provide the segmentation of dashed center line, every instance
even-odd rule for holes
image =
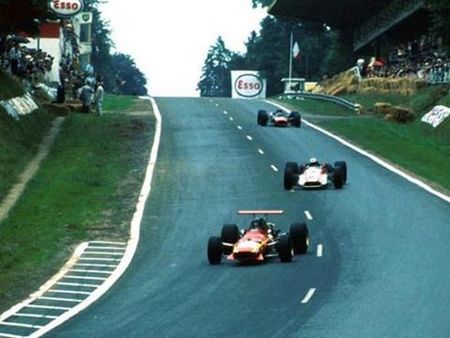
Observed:
[[[308,210],[306,210],[304,211],[305,217],[309,220],[313,220],[313,218],[311,214]]]
[[[246,136],[248,140],[252,141],[254,139],[249,135]]]
[[[234,121],[234,118],[232,117],[229,118],[230,121]]]
[[[278,172],[278,168],[274,165],[269,166],[271,167],[273,171]]]
[[[311,288],[306,295],[301,302],[303,304],[304,304],[308,303],[314,294],[316,290],[315,288]]]
[[[323,245],[321,244],[320,243],[317,247],[317,257],[322,257],[323,255]]]
[[[242,130],[242,126],[238,125],[237,128],[240,130]]]
[[[264,151],[262,149],[258,149],[258,152],[262,155],[264,155]]]
[[[224,116],[225,115],[228,115],[228,112],[227,111],[223,111]]]

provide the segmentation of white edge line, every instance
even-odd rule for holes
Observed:
[[[315,288],[311,288],[306,295],[301,302],[303,304],[304,304],[308,303],[313,296],[316,290]]]
[[[85,309],[97,300],[109,289],[113,286],[113,285],[125,271],[129,265],[136,251],[139,240],[139,235],[141,222],[143,215],[145,204],[151,191],[151,186],[154,170],[156,164],[161,137],[162,125],[162,119],[161,114],[154,98],[150,97],[144,97],[151,101],[156,120],[156,128],[151,151],[149,162],[147,167],[146,174],[141,190],[138,202],[131,223],[130,240],[129,238],[127,249],[122,260],[113,274],[97,289],[87,298],[83,302],[69,310],[48,325],[30,335],[29,338],[35,338],[40,337],[63,323],[80,312]]]
[[[422,181],[416,178],[411,176],[376,156],[358,147],[351,143],[320,127],[303,119],[301,120],[308,126],[338,141],[338,142],[368,158],[387,169],[402,177],[408,181],[416,185],[430,193],[447,202],[450,203],[450,197],[434,189]],[[282,109],[286,111],[291,111],[286,108],[276,103],[266,100],[266,102]]]
[[[311,214],[308,210],[305,210],[304,213],[306,218],[311,221],[312,219],[313,221],[313,218]]]
[[[322,257],[323,255],[323,244],[318,244],[317,249],[317,257]]]

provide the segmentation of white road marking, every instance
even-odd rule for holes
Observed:
[[[370,159],[376,163],[393,172],[402,177],[413,184],[418,186],[428,192],[432,194],[449,203],[450,203],[450,197],[434,189],[422,181],[408,174],[376,156],[341,138],[326,130],[312,123],[302,119],[304,124],[334,139],[345,146]],[[266,102],[284,110],[289,112],[291,111],[282,106],[276,103],[266,100]]]
[[[0,337],[11,338],[23,338],[23,336],[14,335],[10,334],[2,333],[1,332]]]
[[[96,280],[103,281],[108,279],[109,278],[95,277],[77,276],[71,275],[67,275],[63,277],[65,278],[72,279],[92,280]]]
[[[120,260],[121,259],[113,258],[103,258],[87,257],[83,257],[78,260],[83,261],[109,261],[107,262],[114,261],[119,262]]]
[[[313,220],[313,218],[311,214],[308,210],[306,210],[304,211],[305,217],[309,220]]]
[[[76,283],[64,282],[58,282],[57,285],[71,286],[82,287],[91,288],[95,288],[99,287],[99,285],[91,284]]]
[[[123,254],[124,253],[112,252],[107,252],[91,251],[87,251],[87,250],[83,253],[85,254],[98,255],[102,255],[109,256],[107,255],[116,256],[122,256]]]
[[[100,267],[109,268],[113,268],[117,267],[117,265],[103,264],[84,263],[78,263],[74,265],[76,266],[83,267]]]
[[[108,244],[122,246],[126,246],[127,243],[125,242],[119,242],[103,241],[92,241],[88,243],[91,244]]]
[[[321,244],[320,243],[317,247],[317,257],[322,257],[323,255],[323,245]]]
[[[228,115],[228,112],[227,111],[223,111],[224,116],[225,115]]]
[[[25,307],[30,308],[49,309],[52,310],[69,310],[72,308],[68,307],[54,306],[38,305],[34,305],[30,304],[25,306]]]
[[[254,139],[249,135],[246,136],[248,140],[252,141]]]
[[[56,293],[74,294],[89,295],[93,292],[77,291],[63,290],[55,289],[51,289],[47,292]]]
[[[94,246],[88,246],[88,249],[101,250],[110,250],[121,251],[125,251],[125,248],[115,247],[110,247]]]
[[[56,297],[50,297],[44,296],[46,297],[40,297],[37,299],[50,300],[65,302],[79,303],[83,300],[79,299],[66,298]]]
[[[271,167],[273,171],[278,172],[278,168],[274,165],[269,166]]]
[[[244,129],[241,127],[243,126],[238,125],[237,128],[240,130]]]
[[[232,117],[229,118],[230,121],[234,121],[234,118]]]
[[[104,270],[105,271],[98,270],[80,269],[71,269],[68,271],[73,272],[89,273],[98,274],[111,274],[112,271],[108,271]]]
[[[315,288],[311,288],[306,295],[301,302],[303,304],[304,304],[308,303],[314,294],[316,290]]]
[[[264,155],[264,151],[262,149],[258,149],[258,152],[262,155]]]

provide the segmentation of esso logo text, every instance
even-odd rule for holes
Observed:
[[[257,75],[251,74],[243,74],[237,78],[234,85],[236,91],[240,96],[247,97],[255,97],[259,96],[263,89],[263,83],[261,79]]]
[[[49,1],[49,8],[58,15],[64,17],[68,17],[73,16],[79,13],[83,10],[84,6],[83,0],[70,0],[66,1],[62,0],[53,0]]]

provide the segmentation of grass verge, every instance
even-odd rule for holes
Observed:
[[[130,113],[111,113],[98,117],[93,115],[75,114],[71,115],[64,120],[63,128],[49,156],[44,162],[37,174],[30,182],[15,208],[11,212],[9,216],[0,226],[0,300],[0,313],[24,298],[54,274],[72,252],[74,246],[83,241],[95,239],[124,240],[128,239],[129,224],[140,190],[151,146],[154,128],[154,119],[149,115],[134,115]],[[124,102],[135,102],[134,98],[126,97]],[[121,107],[123,103],[120,99],[115,107]],[[150,111],[150,104],[146,100],[146,108]]]

